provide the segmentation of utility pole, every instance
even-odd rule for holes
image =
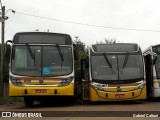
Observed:
[[[4,32],[5,24],[5,6],[3,6],[2,9],[2,20],[3,18],[1,29],[1,72],[0,87],[0,93],[1,103],[3,101],[4,93],[4,86],[3,82],[4,83],[3,79],[4,73],[3,75],[4,71],[3,67],[4,65],[2,64],[4,64],[3,60],[4,62],[4,34],[5,30]]]

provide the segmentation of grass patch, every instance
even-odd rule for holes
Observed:
[[[3,90],[4,94],[4,97],[2,97],[4,98],[0,97],[0,104],[13,104],[17,102],[18,103],[19,102],[23,102],[24,101],[23,97],[10,97],[9,94],[9,84],[8,83],[4,83],[3,88],[4,92]]]
[[[15,97],[5,96],[5,97],[0,99],[0,104],[12,104],[18,102],[23,102],[24,101],[23,97]]]

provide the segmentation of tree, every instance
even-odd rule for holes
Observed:
[[[6,82],[6,84],[9,80],[9,71],[7,66],[8,66],[6,62],[7,60],[4,58],[3,64],[4,62],[3,67],[3,73],[4,77],[3,78],[3,82]],[[1,54],[1,43],[0,45],[0,56]],[[1,64],[1,59],[0,62]]]
[[[81,39],[76,39],[76,41],[75,39],[73,43],[75,44],[76,48],[79,52],[79,58],[81,59],[85,58],[88,54],[87,53],[87,49],[85,44],[81,41],[79,40]]]
[[[111,43],[113,43],[120,42],[116,40],[118,39],[114,38],[109,39],[111,38],[104,38],[104,41],[103,41],[98,42],[97,40],[96,44],[104,44],[108,43],[106,44]]]
[[[75,84],[76,82],[75,87],[76,88],[75,91],[76,98],[80,99],[81,93],[82,92],[81,89],[81,85],[79,84],[81,80],[81,66],[80,61],[78,61],[85,58],[88,56],[88,55],[86,46],[83,42],[76,38],[73,43],[75,44],[76,48],[76,49],[79,53],[79,60],[74,60],[76,61],[74,62],[75,70]]]
[[[86,45],[81,41],[79,40],[81,39],[77,39],[73,41],[73,42],[76,47],[76,49],[79,53],[79,59],[80,60],[75,60],[75,70],[77,74],[76,77],[77,75],[79,80],[80,78],[80,61],[78,61],[87,57],[88,54],[87,51]]]

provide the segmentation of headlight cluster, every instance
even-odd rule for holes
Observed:
[[[134,87],[134,90],[141,89],[144,87],[145,83],[143,83],[139,85]]]
[[[59,84],[58,86],[65,86],[69,85],[72,81],[74,77],[73,76],[71,77],[66,78],[60,83]]]
[[[97,85],[91,84],[92,87],[96,90],[104,91],[103,87],[101,85]]]
[[[14,86],[24,86],[24,85],[21,81],[16,79],[15,77],[11,76],[10,75],[10,80]]]

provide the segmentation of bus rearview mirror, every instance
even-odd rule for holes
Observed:
[[[157,57],[158,56],[153,56],[153,60],[152,61],[153,65],[156,63]]]
[[[79,54],[78,50],[74,50],[74,58],[75,60],[79,60]]]
[[[85,68],[88,69],[89,67],[89,59],[88,55],[85,59]]]
[[[10,40],[8,40],[5,45],[5,53],[4,57],[7,62],[7,65],[10,61],[11,49],[11,45],[7,43],[12,43],[12,41]]]

